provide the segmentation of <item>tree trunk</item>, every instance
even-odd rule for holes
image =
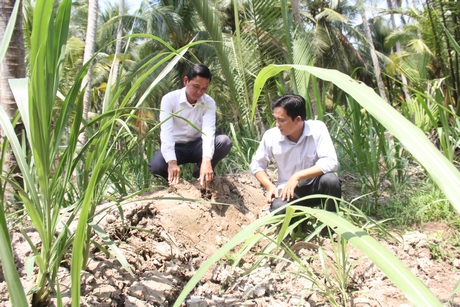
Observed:
[[[98,0],[88,0],[88,20],[85,43],[85,48],[83,62],[85,64],[92,58],[95,52],[96,34],[97,29],[98,7]],[[82,87],[86,86],[86,87],[83,99],[84,106],[83,109],[83,119],[85,123],[88,119],[88,115],[90,103],[91,86],[92,78],[92,71],[94,60],[90,65],[90,66],[86,75],[83,80]],[[86,133],[84,130],[78,137],[80,145],[83,146],[86,142]]]
[[[443,37],[445,42],[447,54],[448,66],[447,71],[450,71],[450,74],[447,80],[450,81],[452,90],[452,98],[450,97],[447,99],[449,100],[453,99],[453,101],[446,101],[446,104],[453,104],[457,101],[458,91],[459,89],[458,70],[456,72],[455,67],[456,57],[457,53],[453,49],[445,31],[442,31]],[[450,28],[448,23],[446,19],[446,15],[443,3],[442,1],[439,1],[439,6],[441,10],[441,20],[445,28],[450,31],[454,30]]]
[[[113,69],[113,80],[112,84],[116,83],[118,79],[118,75],[120,63],[118,57],[122,52],[121,48],[122,48],[123,27],[122,18],[123,14],[124,16],[124,7],[125,5],[124,0],[119,0],[119,14],[117,33],[117,38],[115,46],[115,56],[116,58]]]
[[[402,88],[404,95],[406,101],[410,101],[410,96],[407,85],[407,79],[404,73],[401,73],[401,79],[403,84]],[[395,17],[393,11],[393,7],[392,0],[387,0],[388,9],[390,10],[391,23],[391,27],[394,32],[396,30],[396,26]],[[396,44],[396,52],[400,57],[401,51],[401,46],[399,41],[397,41]]]
[[[386,101],[388,102],[387,95],[386,97],[385,87],[382,79],[381,72],[377,55],[374,44],[373,45],[373,40],[369,25],[361,2],[359,0],[359,9],[363,23],[365,34],[369,44],[371,56],[374,68],[375,77],[377,82],[378,87],[380,96]]]
[[[12,92],[8,82],[9,79],[21,78],[25,78],[25,58],[24,41],[22,23],[23,18],[22,9],[22,3],[21,1],[11,40],[4,59],[1,64],[0,73],[0,103],[11,120],[14,116],[17,110],[17,106]],[[11,148],[8,148],[5,158],[2,175],[7,176],[10,172],[18,184],[22,187],[22,183],[19,168]],[[6,28],[15,4],[15,0],[0,0],[0,41],[3,41]],[[4,201],[13,201],[14,190],[11,185],[7,184],[6,188]],[[22,133],[23,129],[22,123],[18,122],[15,128],[18,135]],[[5,136],[3,131],[0,131],[0,142],[3,144]]]
[[[299,0],[291,0],[291,2],[292,10],[295,22],[297,23],[300,28],[303,28],[303,24],[300,13]]]

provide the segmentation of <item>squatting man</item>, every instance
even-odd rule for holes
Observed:
[[[196,164],[193,176],[199,180],[201,185],[208,184],[214,179],[214,169],[217,163],[228,154],[232,146],[231,140],[225,135],[215,135],[216,129],[216,104],[213,98],[206,94],[207,90],[212,78],[210,70],[204,64],[196,64],[191,66],[183,80],[184,87],[168,93],[162,97],[160,114],[161,130],[160,134],[161,146],[160,150],[155,153],[149,164],[151,173],[162,177],[172,184],[178,183],[180,178],[180,170],[179,165],[190,163]]]
[[[277,125],[265,132],[250,165],[251,171],[267,191],[267,202],[271,204],[270,212],[285,206],[294,200],[313,194],[323,194],[341,198],[341,182],[334,172],[337,170],[338,164],[336,152],[326,125],[320,120],[306,120],[306,103],[303,97],[291,94],[287,94],[276,99],[272,104],[273,114]],[[278,168],[278,178],[277,185],[272,183],[266,171],[271,159],[275,161]],[[325,199],[308,199],[297,203],[295,205],[313,206],[321,204]],[[336,212],[336,202],[332,199],[327,199],[325,206],[327,211]],[[276,214],[284,214],[286,209],[282,209]]]

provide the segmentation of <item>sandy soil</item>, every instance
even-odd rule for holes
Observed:
[[[201,191],[198,182],[183,182],[171,188],[153,191],[122,205],[122,212],[113,204],[107,204],[99,224],[122,251],[134,274],[130,275],[113,256],[108,256],[100,250],[93,248],[89,264],[82,276],[82,306],[172,306],[185,285],[205,261],[238,232],[268,212],[263,191],[253,176],[249,174],[217,176],[209,190]],[[346,269],[349,273],[345,283],[346,295],[340,295],[339,277],[334,277],[334,243],[327,238],[321,238],[309,245],[295,245],[295,241],[287,242],[294,246],[295,252],[305,267],[303,274],[294,274],[300,270],[283,251],[279,251],[279,259],[264,259],[257,268],[245,275],[246,270],[258,259],[257,253],[263,246],[264,239],[252,249],[236,269],[224,258],[210,269],[182,305],[191,307],[214,306],[331,306],[331,296],[340,306],[411,306],[408,300],[372,262],[347,244]],[[452,247],[440,248],[449,236],[457,235],[447,225],[439,223],[427,223],[421,230],[403,234],[401,242],[379,240],[395,255],[447,306],[460,306],[460,299],[457,294],[452,297],[456,283],[460,280],[459,250]],[[19,232],[12,232],[11,236],[19,271],[26,289],[33,287],[33,280],[27,280],[23,260],[32,253]],[[70,284],[68,264],[63,263],[60,274],[65,306],[70,306],[70,290],[64,287]],[[4,277],[0,274],[0,306],[10,306]],[[37,240],[33,230],[29,229],[29,234]],[[320,259],[328,259],[324,267]],[[48,305],[56,306],[53,299]],[[103,242],[95,236],[95,241]]]

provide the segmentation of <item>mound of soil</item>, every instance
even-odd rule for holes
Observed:
[[[250,173],[243,174],[217,176],[208,190],[202,190],[197,182],[183,182],[167,189],[153,191],[121,205],[107,204],[101,211],[99,224],[108,234],[122,252],[133,275],[113,256],[93,247],[87,269],[82,273],[82,306],[172,306],[185,285],[205,261],[242,229],[267,213],[264,191]],[[265,259],[250,273],[245,272],[259,258],[256,254],[263,247],[261,241],[237,268],[232,269],[231,259],[222,259],[208,271],[182,305],[191,307],[212,306],[330,306],[331,299],[344,306],[410,306],[409,301],[372,262],[348,244],[345,262],[348,277],[342,287],[348,292],[347,296],[340,295],[337,290],[341,288],[340,276],[336,276],[337,260],[333,251],[337,244],[323,237],[311,244],[293,244],[293,249],[304,266],[302,270],[291,262],[292,258],[281,250],[277,259]],[[404,234],[401,241],[380,241],[392,252],[447,306],[460,306],[460,298],[452,294],[460,277],[459,251],[449,247],[438,248],[452,232],[445,224],[429,223],[422,230]],[[23,259],[32,254],[28,244],[19,232],[12,232],[11,236],[17,264],[25,289],[33,287],[33,280],[27,280]],[[70,306],[70,280],[69,265],[64,262],[59,275],[65,306]],[[4,277],[0,276],[1,306],[10,306]],[[104,242],[95,234],[94,240],[104,246]],[[33,239],[39,241],[32,229],[28,231]],[[53,299],[49,306],[57,306]]]

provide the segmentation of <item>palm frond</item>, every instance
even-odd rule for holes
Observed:
[[[349,18],[345,16],[334,10],[328,8],[324,8],[322,12],[315,16],[317,17],[314,17],[318,20],[322,19],[323,18],[327,20],[329,22],[338,22],[342,23],[350,21],[349,20]]]
[[[301,33],[297,36],[293,42],[293,56],[294,64],[305,65],[312,65],[314,56],[314,46],[311,42],[312,40],[312,36],[311,32],[307,33]],[[297,90],[299,95],[306,97],[308,91],[310,75],[308,72],[304,71],[296,70],[295,73],[297,85]]]

